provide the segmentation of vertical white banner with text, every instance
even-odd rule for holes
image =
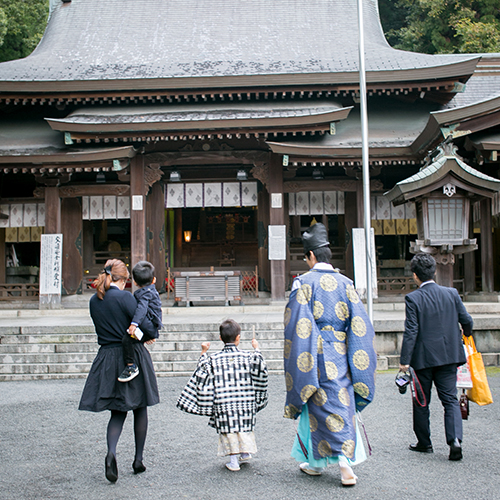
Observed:
[[[62,255],[63,234],[42,234],[41,239],[40,268],[40,278],[39,291],[40,295],[61,294],[62,278]]]

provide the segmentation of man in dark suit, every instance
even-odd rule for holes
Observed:
[[[400,361],[400,370],[407,371],[411,365],[421,385],[426,402],[422,407],[418,401],[413,400],[413,427],[418,442],[409,446],[412,451],[427,453],[433,452],[430,436],[429,405],[433,381],[444,409],[446,441],[450,447],[449,460],[462,460],[462,421],[456,388],[457,367],[466,362],[459,322],[465,335],[471,336],[473,320],[466,310],[456,289],[437,285],[433,280],[436,269],[436,262],[432,256],[422,253],[414,256],[411,262],[411,270],[419,288],[406,296],[406,319]]]

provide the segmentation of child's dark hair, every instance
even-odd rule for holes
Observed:
[[[132,271],[132,275],[134,280],[139,287],[147,286],[151,284],[155,276],[155,268],[150,262],[146,261],[139,261],[134,267]]]
[[[219,328],[221,340],[226,344],[229,343],[234,343],[237,337],[241,332],[241,328],[239,324],[235,321],[231,319],[223,321]]]

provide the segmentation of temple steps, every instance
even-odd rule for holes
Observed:
[[[56,326],[0,327],[0,381],[73,378],[85,378],[98,350],[97,339],[92,325],[80,326]],[[195,368],[201,351],[201,343],[207,341],[212,343],[210,352],[215,352],[223,347],[218,334],[219,323],[178,324],[168,325],[168,330],[160,331],[160,337],[154,345],[148,347],[158,376],[189,376]],[[270,373],[283,373],[283,334],[282,325],[274,323],[264,324],[256,324],[256,337],[259,341],[260,349],[266,360]],[[242,336],[241,349],[251,350],[252,325],[242,325]]]

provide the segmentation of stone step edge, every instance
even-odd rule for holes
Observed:
[[[399,369],[399,364],[400,354],[395,354],[393,355],[382,355],[378,357],[378,366],[381,366],[383,368],[376,368],[382,370],[395,369]],[[500,353],[482,353],[483,362],[485,366],[500,366]]]

